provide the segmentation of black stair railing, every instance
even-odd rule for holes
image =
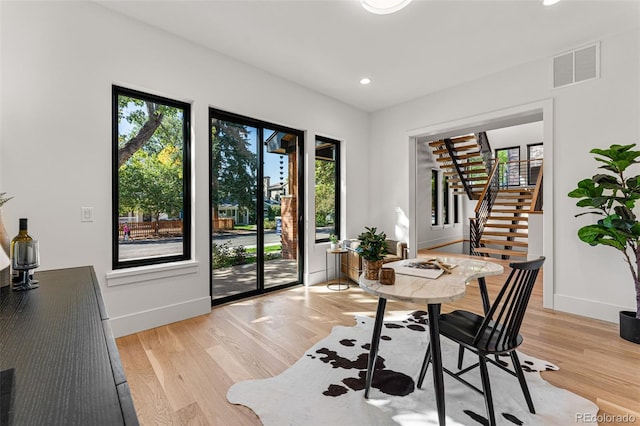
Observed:
[[[493,156],[492,149],[489,142],[486,132],[481,132],[476,135],[477,142],[487,171],[488,173],[491,169],[491,165],[493,160]]]
[[[450,158],[455,169],[459,177],[465,191],[470,200],[472,198],[472,191],[467,180],[458,162],[457,156],[454,149],[452,141],[450,138],[445,138],[444,143],[447,150]]]
[[[476,206],[475,213],[475,218],[470,218],[470,255],[480,256],[476,249],[480,247],[480,241],[486,224],[499,191],[499,175],[497,172],[500,162],[492,160],[493,165],[489,174],[488,180]]]

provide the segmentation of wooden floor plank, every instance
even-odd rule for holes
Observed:
[[[375,315],[377,300],[356,287],[340,292],[329,290],[324,284],[308,287],[298,287],[264,296],[216,307],[209,314],[117,339],[120,354],[140,421],[144,425],[261,425],[260,420],[246,407],[232,405],[226,401],[226,392],[233,383],[244,380],[271,377],[283,371],[301,357],[308,348],[329,334],[334,325],[354,326],[354,314]],[[640,413],[640,347],[618,337],[618,324],[548,310],[542,307],[542,280],[539,276],[522,329],[524,340],[522,351],[560,366],[560,371],[542,373],[543,378],[552,384],[583,396],[600,405],[602,414]],[[459,308],[482,312],[477,283],[469,283],[466,297],[456,303],[443,305],[443,313]],[[387,314],[406,312],[425,308],[414,304],[389,301]],[[491,299],[495,296],[505,279],[505,275],[486,278]],[[605,418],[601,425],[616,424]],[[507,265],[509,261],[491,260]],[[443,255],[432,251],[425,255]]]

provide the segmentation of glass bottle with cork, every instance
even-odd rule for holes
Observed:
[[[19,218],[19,233],[12,239],[10,247],[11,257],[11,282],[15,290],[25,290],[38,287],[38,281],[33,279],[33,271],[30,269],[18,269],[17,265],[23,266],[27,265],[34,268],[39,266],[38,243],[28,233],[28,222],[27,218]]]

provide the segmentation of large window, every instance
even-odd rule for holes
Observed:
[[[112,150],[113,179],[112,208],[113,228],[112,249],[113,269],[190,259],[190,162],[189,144],[190,126],[190,105],[185,103],[120,87],[112,86]]]
[[[535,185],[542,165],[543,153],[543,143],[538,143],[536,144],[531,144],[527,145],[527,159],[529,160],[527,164],[527,177],[528,185],[532,186]]]
[[[495,158],[501,163],[498,170],[499,176],[499,184],[501,187],[516,186],[520,186],[520,149],[519,145],[514,147],[495,149]]]
[[[340,237],[340,193],[339,189],[340,179],[340,156],[339,141],[317,136],[316,141],[315,170],[315,211],[316,233],[316,242],[324,242],[329,241],[330,233]]]

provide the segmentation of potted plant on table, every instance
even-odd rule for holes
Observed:
[[[330,248],[332,251],[336,251],[338,247],[338,238],[335,234],[331,233],[329,237],[330,244]]]
[[[594,224],[588,225],[579,229],[578,236],[581,240],[593,246],[600,245],[610,246],[620,251],[629,267],[635,285],[636,299],[636,311],[620,311],[620,336],[625,339],[640,344],[640,282],[638,274],[640,270],[640,223],[633,211],[636,201],[640,199],[640,175],[629,177],[625,176],[626,169],[635,164],[639,164],[640,151],[634,150],[635,144],[627,145],[614,145],[606,149],[593,149],[589,152],[596,155],[595,160],[603,163],[599,168],[610,172],[605,174],[596,174],[592,178],[581,180],[577,188],[568,193],[569,197],[578,198],[577,206],[591,209],[590,211],[575,215],[592,214],[603,216]]]
[[[386,236],[384,232],[377,233],[377,228],[374,227],[370,228],[365,226],[365,232],[361,233],[358,237],[360,244],[356,249],[357,253],[362,257],[364,273],[366,279],[377,280],[379,271],[382,266],[384,255],[387,251]]]

